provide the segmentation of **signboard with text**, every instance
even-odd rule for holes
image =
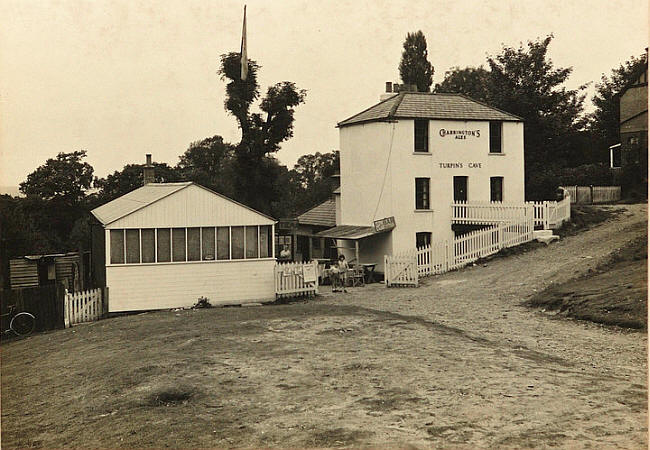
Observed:
[[[389,217],[374,221],[373,224],[375,232],[379,232],[388,231],[394,229],[396,225],[394,216],[390,216],[392,217]]]

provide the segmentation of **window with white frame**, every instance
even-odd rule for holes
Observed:
[[[123,229],[112,229],[109,233],[110,264],[131,264],[181,262],[268,258],[273,256],[273,246],[272,227],[268,225],[254,226],[210,227]]]

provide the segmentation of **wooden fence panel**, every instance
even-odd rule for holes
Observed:
[[[50,330],[64,327],[64,287],[60,284],[52,284],[50,285],[25,288],[0,290],[0,302],[2,314],[7,313],[10,305],[15,305],[14,313],[26,311],[32,313],[35,317],[35,327],[36,331]],[[9,323],[3,323],[3,329]]]

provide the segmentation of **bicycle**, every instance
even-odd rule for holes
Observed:
[[[35,316],[28,312],[19,312],[14,314],[14,311],[17,305],[8,305],[8,312],[0,315],[3,320],[6,324],[7,317],[11,317],[9,324],[9,328],[1,331],[5,334],[12,332],[19,336],[26,336],[32,333],[35,328]]]

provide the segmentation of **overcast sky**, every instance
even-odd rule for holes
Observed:
[[[217,134],[234,143],[240,136],[234,119],[223,111],[225,84],[216,76],[220,53],[239,51],[244,1],[172,0],[0,0],[2,23],[0,37],[0,186],[17,185],[34,169],[59,152],[87,149],[89,162],[99,177],[120,169],[127,163],[143,163],[145,153],[152,153],[155,161],[175,164],[190,142]],[[379,1],[340,0],[319,2],[304,0],[279,1],[247,0],[248,55],[262,66],[258,78],[262,92],[276,82],[289,80],[308,91],[306,102],[297,109],[294,136],[276,156],[291,168],[300,155],[339,148],[336,123],[376,103],[387,81],[397,81],[402,44],[407,32],[422,29],[428,41],[429,59],[435,67],[434,82],[439,82],[450,67],[485,64],[486,55],[499,53],[503,43],[511,46],[554,33],[549,55],[557,66],[575,68],[567,87],[593,82],[631,56],[641,54],[648,42],[648,0],[609,0]]]

